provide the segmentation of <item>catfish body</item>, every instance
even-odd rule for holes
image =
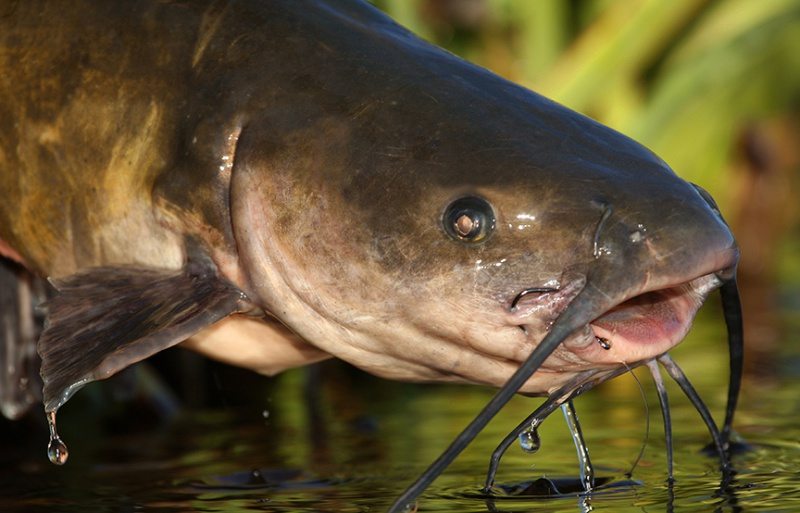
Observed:
[[[237,252],[231,232],[228,189],[233,149],[247,106],[238,104],[247,92],[225,91],[214,63],[226,55],[236,62],[239,51],[233,48],[213,49],[221,23],[240,22],[248,15],[230,16],[238,7],[218,3],[108,2],[77,3],[68,13],[57,2],[5,3],[0,18],[0,66],[6,78],[0,86],[0,189],[5,200],[0,204],[0,255],[25,268],[24,280],[6,279],[9,288],[30,280],[31,275],[56,281],[92,268],[109,267],[180,271],[187,260],[186,237],[203,240],[202,255],[214,254],[222,266]],[[249,319],[236,323],[263,339],[285,340],[290,360],[313,361],[325,356],[274,322],[262,326]],[[116,298],[137,302],[141,298],[123,295],[125,284],[102,284],[90,301],[101,303]],[[3,401],[16,417],[36,394],[26,390],[20,406],[12,406],[13,400]],[[216,326],[213,333],[242,337],[242,327]],[[25,320],[16,315],[7,324],[30,323],[33,309],[26,307]],[[287,367],[278,358],[264,371],[272,373]],[[253,356],[253,350],[243,353],[231,344],[229,353],[241,358]],[[18,347],[30,348],[29,338],[14,337]],[[16,388],[14,375],[4,389]],[[74,351],[76,346],[68,344],[59,350]],[[104,348],[98,356],[105,357],[111,348]],[[19,275],[21,266],[10,264]]]
[[[465,381],[499,385],[509,378],[570,306],[577,305],[568,336],[520,390],[545,395],[586,369],[613,369],[655,358],[682,340],[705,297],[736,264],[738,249],[712,201],[700,190],[677,177],[661,160],[629,138],[421,41],[365,3],[284,0],[268,2],[87,2],[64,13],[56,2],[9,3],[0,12],[0,178],[0,251],[38,276],[53,278],[60,295],[50,302],[51,319],[39,341],[47,411],[55,411],[81,386],[186,339],[208,355],[268,373],[334,355],[381,376],[414,381]]]

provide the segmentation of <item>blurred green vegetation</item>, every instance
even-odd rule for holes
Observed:
[[[679,175],[710,190],[737,233],[750,230],[739,238],[743,246],[762,246],[746,252],[756,270],[766,267],[800,281],[800,260],[795,257],[800,246],[796,207],[800,90],[800,0],[374,0],[375,4],[404,25],[430,41],[596,119],[642,142],[668,162]],[[766,242],[760,229],[765,225],[772,227]]]

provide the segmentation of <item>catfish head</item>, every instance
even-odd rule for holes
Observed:
[[[667,352],[683,338],[704,298],[735,268],[738,254],[734,238],[707,193],[676,176],[665,163],[634,141],[579,114],[428,45],[375,17],[352,22],[353,37],[334,37],[323,29],[314,34],[314,45],[325,45],[327,57],[313,62],[314,80],[283,65],[267,78],[298,85],[271,95],[269,105],[248,116],[239,135],[231,179],[231,213],[245,293],[302,337],[318,347],[375,375],[410,381],[464,381],[498,386],[506,382],[550,331],[555,321],[568,314],[570,328],[548,359],[519,390],[529,394],[547,394],[581,371],[637,364]],[[287,55],[307,53],[308,40],[289,41]],[[270,81],[261,89],[276,91]]]

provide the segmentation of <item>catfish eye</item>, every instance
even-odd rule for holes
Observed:
[[[456,200],[446,208],[443,217],[443,224],[446,232],[454,239],[467,242],[480,242],[490,235],[495,227],[495,214],[490,204],[484,199],[477,197],[465,197]]]

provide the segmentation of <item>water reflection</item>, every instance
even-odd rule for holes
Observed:
[[[204,403],[163,418],[137,400],[123,404],[101,397],[110,387],[101,384],[61,413],[58,427],[70,444],[70,461],[60,469],[51,465],[41,450],[49,435],[43,419],[2,424],[3,450],[0,456],[0,511],[198,511],[381,511],[444,448],[492,394],[476,387],[419,386],[390,383],[335,365],[324,365],[309,374],[295,371],[271,381],[215,366],[217,389],[206,392]],[[747,381],[735,427],[754,449],[733,456],[734,476],[728,483],[721,483],[717,460],[700,452],[708,441],[707,431],[690,404],[675,392],[672,407],[675,447],[675,484],[668,483],[662,425],[654,418],[645,453],[629,479],[626,475],[646,435],[645,412],[636,381],[625,375],[575,400],[596,475],[596,488],[590,493],[583,492],[570,431],[557,415],[539,425],[541,449],[533,455],[513,446],[504,457],[492,495],[481,492],[489,455],[499,440],[541,401],[518,396],[419,501],[420,511],[577,512],[591,511],[638,512],[764,512],[800,510],[799,470],[800,434],[796,421],[800,407],[800,367],[788,363],[775,372],[777,386]],[[701,321],[691,337],[674,355],[691,377],[718,421],[722,415],[727,381],[723,340],[718,325]],[[652,415],[658,415],[656,390],[643,379]],[[787,343],[784,362],[799,361]]]

